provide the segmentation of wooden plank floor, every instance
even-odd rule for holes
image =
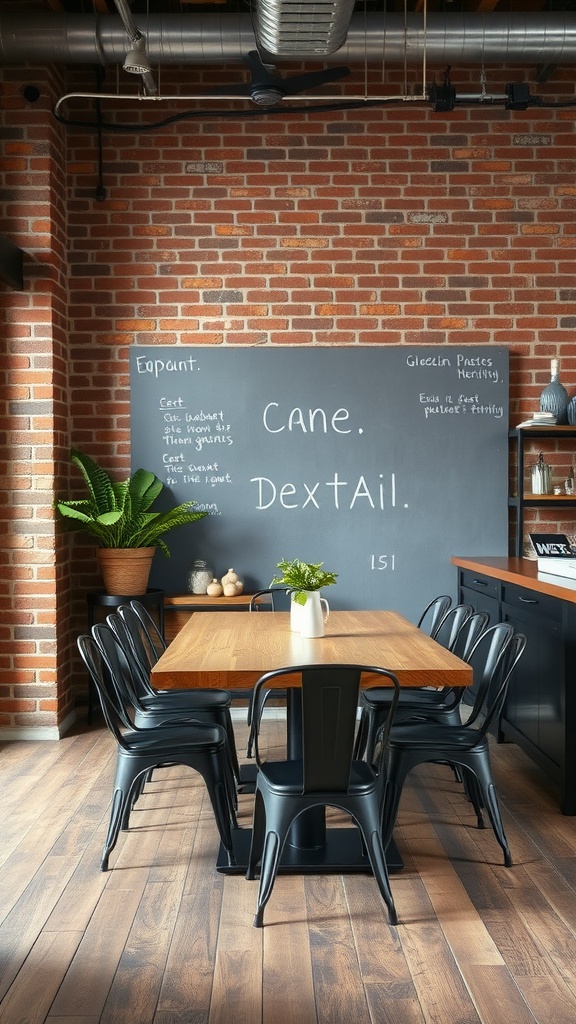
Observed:
[[[480,831],[449,769],[431,765],[412,773],[402,799],[396,840],[405,860],[404,871],[391,877],[401,925],[391,929],[373,879],[367,875],[279,877],[261,931],[252,927],[257,883],[215,872],[216,830],[202,784],[190,770],[175,768],[158,771],[133,812],[130,832],[122,834],[107,874],[98,869],[108,817],[115,758],[112,740],[98,723],[56,742],[0,744],[0,1024],[356,1024],[573,1024],[576,1019],[576,819],[561,816],[554,787],[514,744],[493,747],[495,771],[515,867],[506,870],[491,829]],[[267,720],[262,735],[272,748],[278,743],[284,724]],[[241,796],[240,822],[251,823],[251,797]],[[239,750],[245,749],[246,728],[237,726]]]

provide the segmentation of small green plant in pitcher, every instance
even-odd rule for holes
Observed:
[[[280,585],[291,589],[294,601],[301,605],[306,605],[307,592],[320,590],[322,588],[336,583],[338,574],[321,569],[324,563],[306,563],[296,559],[292,561],[282,560],[277,563],[277,568],[281,574],[274,577],[271,582],[271,586]]]

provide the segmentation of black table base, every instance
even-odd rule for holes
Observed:
[[[291,846],[287,841],[281,859],[279,873],[288,874],[373,873],[368,858],[363,854],[359,830],[354,826],[347,828],[326,828],[326,843],[319,848],[305,848]],[[243,875],[247,870],[252,830],[248,828],[239,828],[232,831],[236,864],[229,866],[226,851],[220,846],[216,867],[220,873],[231,875]],[[388,871],[392,873],[401,870],[404,865],[401,857],[392,839],[386,853]]]

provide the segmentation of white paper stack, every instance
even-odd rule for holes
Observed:
[[[542,557],[538,557],[537,562],[538,573],[543,573],[576,579],[576,559],[568,558]]]

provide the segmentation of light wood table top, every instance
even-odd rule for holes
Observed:
[[[292,665],[339,663],[372,665],[387,668],[397,674],[400,684],[407,687],[432,686],[468,686],[473,682],[471,668],[433,640],[398,613],[391,611],[335,611],[330,613],[324,638],[306,639],[289,630],[289,612],[266,612],[239,614],[232,612],[209,612],[192,616],[152,669],[152,684],[159,689],[198,687],[218,687],[228,689],[246,689],[252,686],[263,673]],[[381,684],[381,679],[366,677],[365,685]],[[284,687],[290,683],[285,677],[278,685]]]

